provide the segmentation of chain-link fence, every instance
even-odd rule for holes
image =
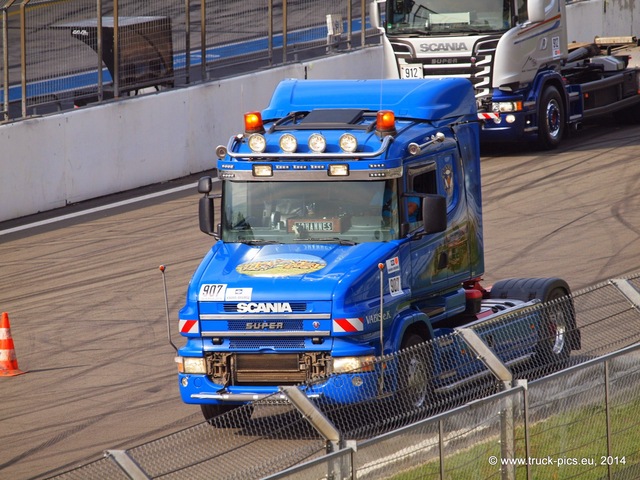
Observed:
[[[367,30],[366,5],[363,0],[332,0],[321,2],[310,0],[249,0],[241,2],[212,2],[189,0],[162,0],[151,2],[127,0],[0,0],[2,59],[0,63],[0,107],[4,120],[13,120],[35,114],[49,113],[104,100],[184,85],[199,81],[225,77],[306,58],[324,55],[336,49],[347,50],[376,40],[378,32],[374,29]]]
[[[636,344],[614,353],[574,366],[552,375],[529,383],[522,381],[515,387],[392,432],[358,443],[356,448],[346,448],[338,452],[339,457],[327,456],[270,476],[269,480],[356,479],[369,480],[399,478],[404,480],[453,479],[614,479],[640,479],[640,421],[637,415],[640,404],[640,345]]]
[[[278,395],[240,407],[197,426],[125,451],[109,451],[104,459],[54,477],[59,479],[116,478],[123,469],[139,478],[239,479],[262,478],[274,474],[278,478],[391,478],[403,471],[403,478],[595,478],[637,478],[640,473],[640,438],[637,412],[640,407],[640,274],[628,278],[612,280],[561,298],[492,316],[490,320],[454,327],[450,333],[381,358],[358,371],[338,374],[296,387],[284,387]],[[329,382],[337,394],[320,395]],[[569,355],[569,346],[582,349]]]

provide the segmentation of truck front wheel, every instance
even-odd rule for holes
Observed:
[[[548,150],[556,148],[560,143],[564,134],[565,124],[565,113],[561,95],[555,86],[549,86],[544,89],[539,106],[538,117],[538,144],[544,150]]]
[[[407,413],[413,412],[417,413],[423,411],[433,399],[432,395],[430,350],[429,345],[423,345],[424,349],[417,346],[425,341],[421,336],[415,333],[410,333],[402,340],[401,349],[403,350],[408,349],[399,357],[400,365],[399,369],[400,375],[400,394],[402,399],[402,403]]]

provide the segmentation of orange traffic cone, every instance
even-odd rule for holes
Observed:
[[[8,313],[4,312],[3,311],[0,323],[0,376],[13,376],[22,374],[27,372],[19,370],[13,342],[11,334]]]

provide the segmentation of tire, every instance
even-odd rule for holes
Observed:
[[[253,412],[253,405],[239,405],[217,404],[201,404],[200,407],[205,420],[211,425],[218,428],[241,428],[247,425]],[[221,414],[225,416],[220,418]],[[233,411],[235,413],[229,413]]]
[[[544,315],[542,336],[536,347],[535,359],[536,365],[543,368],[548,367],[553,371],[559,370],[567,365],[570,355],[571,348],[569,338],[569,333],[572,329],[572,324],[575,324],[573,305],[570,303],[555,301],[567,296],[568,292],[561,287],[555,287],[549,293],[547,297],[544,301],[552,304],[545,308]],[[568,304],[571,308],[565,308]]]
[[[533,364],[537,370],[547,373],[563,368],[567,363],[572,349],[579,349],[579,333],[576,327],[575,311],[572,300],[563,301],[559,300],[570,295],[570,288],[564,280],[557,278],[532,278],[528,279],[510,279],[497,282],[491,289],[491,298],[507,298],[525,301],[537,299],[550,304],[544,307],[541,312],[541,320],[540,337],[536,345],[533,360]]]
[[[553,86],[549,86],[544,89],[539,106],[538,117],[538,144],[541,149],[546,150],[550,150],[559,146],[564,134],[566,120],[564,106],[561,95],[557,88]]]
[[[399,391],[401,403],[406,413],[419,416],[421,412],[424,412],[433,400],[433,389],[431,381],[432,371],[430,358],[431,350],[427,344],[422,348],[416,347],[421,344],[426,340],[416,333],[408,333],[403,340],[401,346],[401,350],[406,350],[399,359],[400,363],[399,370]]]

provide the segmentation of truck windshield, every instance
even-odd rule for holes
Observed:
[[[505,31],[511,27],[510,23],[513,16],[511,9],[512,0],[387,0],[387,17],[386,29],[388,34],[420,34],[425,35],[462,34]],[[518,0],[517,4],[525,4],[527,0]]]
[[[225,242],[269,243],[331,242],[345,244],[386,241],[398,238],[398,222],[396,182],[392,180],[380,181],[296,182],[248,182],[226,181],[223,187],[223,201],[222,237]]]

